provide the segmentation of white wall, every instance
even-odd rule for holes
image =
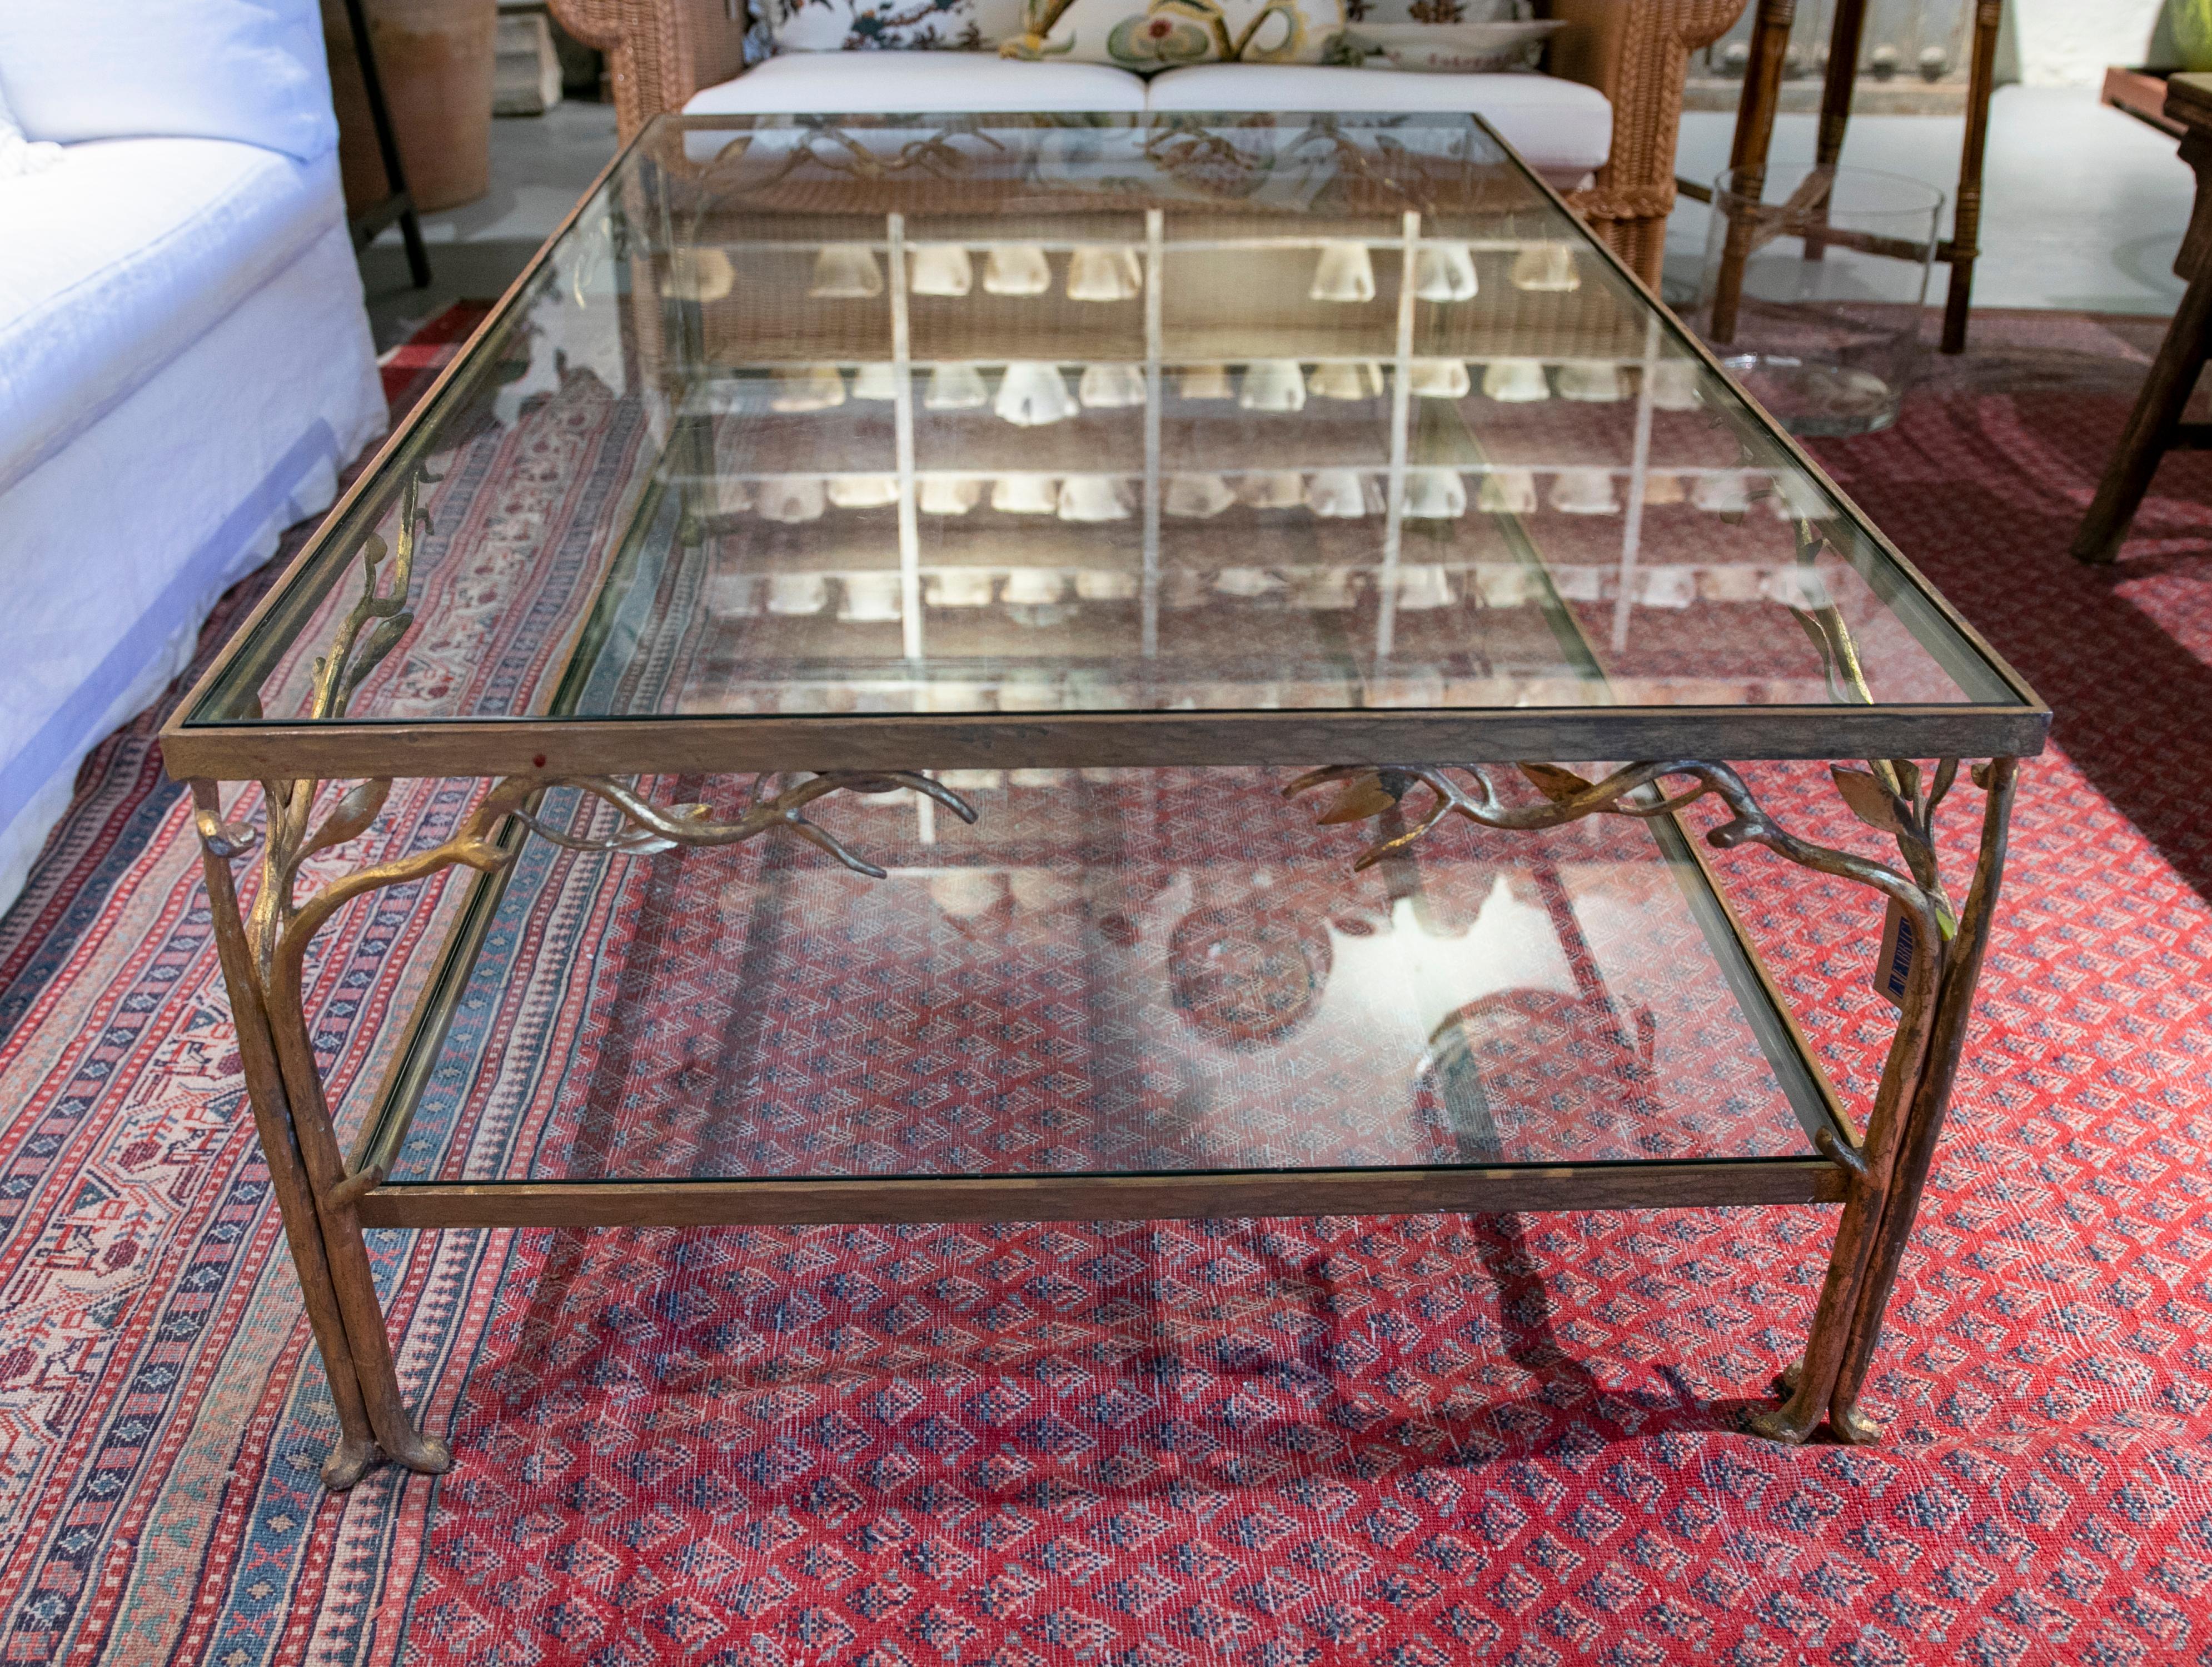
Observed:
[[[2160,22],[2164,0],[2008,0],[2007,19],[2021,81],[2031,86],[2098,85],[2107,65],[2172,62],[2171,50],[2154,51],[2154,36],[2163,47],[2168,39]]]

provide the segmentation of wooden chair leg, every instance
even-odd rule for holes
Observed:
[[[2118,451],[2071,544],[2072,554],[2085,563],[2111,563],[2170,443],[2212,345],[2212,273],[2191,282],[2131,413]]]
[[[1740,113],[1732,141],[1730,168],[1737,196],[1756,199],[1763,195],[1764,174],[1784,77],[1784,63],[1796,11],[1796,0],[1759,0]],[[1752,251],[1754,227],[1732,217],[1706,330],[1712,342],[1725,344],[1734,339],[1741,301],[1744,266]]]
[[[1826,179],[1838,165],[1847,130],[1865,19],[1866,0],[1836,0],[1817,136],[1814,179],[1820,181],[1818,197],[1809,202],[1808,227],[1802,239],[1804,258],[1808,262],[1823,260],[1827,245],[1820,233],[1827,222],[1832,182]]]
[[[1949,252],[1949,280],[1941,344],[1942,352],[1955,355],[1965,349],[1978,241],[1990,102],[1993,96],[1996,46],[2002,9],[2002,0],[1976,0],[1966,124]]]
[[[1822,168],[1832,167],[1839,161],[1848,124],[1866,15],[1866,0],[1837,0],[1831,36],[1816,147],[1816,164]]]

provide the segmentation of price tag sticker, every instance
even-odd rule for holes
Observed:
[[[1875,964],[1872,981],[1875,991],[1899,1008],[1903,1006],[1915,958],[1919,952],[1917,922],[1893,899],[1887,905],[1880,948]]]

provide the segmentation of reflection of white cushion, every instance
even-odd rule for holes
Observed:
[[[138,139],[67,146],[60,167],[7,183],[0,212],[9,230],[0,240],[0,488],[99,418],[341,219],[334,156],[304,164],[261,147],[202,139]]]
[[[1609,101],[1594,88],[1548,76],[1522,74],[1472,75],[1433,74],[1323,65],[1198,64],[1169,70],[1150,82],[1147,104],[1153,112],[1468,112],[1481,118],[1534,168],[1549,178],[1574,179],[1603,165],[1610,154],[1613,114]]]
[[[901,112],[1140,112],[1146,107],[1145,82],[1133,74],[1102,64],[1018,63],[981,52],[899,52],[796,53],[771,58],[737,78],[696,93],[684,106],[687,114]]]
[[[235,140],[309,161],[334,149],[337,137],[317,0],[6,0],[0,3],[0,82],[27,138],[63,142],[117,137],[192,137]]]

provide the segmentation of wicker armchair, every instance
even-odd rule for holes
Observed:
[[[1650,283],[1657,284],[1668,220],[1675,197],[1674,158],[1689,54],[1721,36],[1742,12],[1747,0],[1549,0],[1548,14],[1572,23],[1551,45],[1551,72],[1599,89],[1612,101],[1614,117],[1611,155],[1589,186],[1570,194],[1569,202],[1597,233]],[[654,114],[680,110],[694,93],[741,74],[745,19],[742,0],[549,0],[554,14],[572,35],[608,53],[621,135],[627,140]]]
[[[1723,35],[1745,9],[1747,0],[1551,0],[1547,15],[1571,21],[1551,45],[1551,72],[1603,91],[1614,108],[1612,155],[1589,187],[1570,195],[1569,203],[1612,248],[1656,290],[1658,284],[1669,214],[1676,196],[1674,164],[1689,56]]]

